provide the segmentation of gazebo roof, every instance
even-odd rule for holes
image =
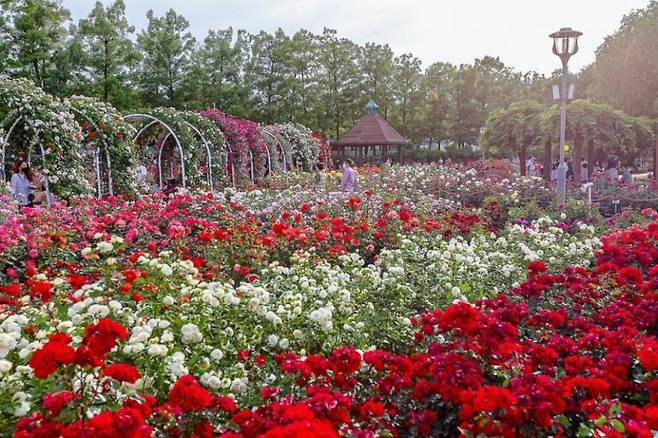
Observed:
[[[369,109],[369,113],[364,116],[345,134],[340,138],[336,145],[341,146],[363,146],[386,145],[404,145],[408,141],[400,134],[385,120],[374,111]]]

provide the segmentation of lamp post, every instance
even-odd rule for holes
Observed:
[[[553,40],[553,53],[561,59],[562,63],[562,72],[560,92],[560,136],[559,165],[557,171],[557,201],[558,205],[563,205],[565,201],[566,189],[566,180],[567,166],[565,162],[564,152],[566,124],[566,111],[567,99],[568,61],[578,50],[578,38],[583,33],[569,28],[563,28],[549,35]]]

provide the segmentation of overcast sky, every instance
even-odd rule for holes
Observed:
[[[201,41],[209,29],[232,27],[255,33],[261,30],[272,31],[280,27],[289,35],[302,27],[318,34],[325,27],[337,29],[339,34],[361,44],[367,42],[388,43],[396,54],[410,52],[421,59],[425,67],[437,60],[459,64],[486,55],[499,56],[506,64],[523,71],[534,70],[547,74],[559,67],[559,61],[551,52],[551,42],[547,35],[561,27],[569,26],[585,33],[580,40],[580,52],[570,61],[570,67],[576,70],[594,61],[594,52],[606,36],[618,28],[622,16],[631,10],[645,7],[650,0],[355,0],[126,0],[128,20],[139,29],[145,27],[147,10],[152,9],[159,15],[171,7],[188,19],[192,33]],[[75,22],[87,14],[94,4],[94,0],[63,0],[64,6],[71,10]],[[102,0],[107,5],[111,0]]]

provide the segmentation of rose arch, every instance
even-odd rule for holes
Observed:
[[[79,152],[79,146],[82,139],[81,129],[71,112],[69,105],[46,93],[28,80],[24,79],[15,80],[0,76],[0,131],[1,129],[0,172],[4,181],[10,176],[10,168],[13,161],[19,159],[27,160],[40,176],[50,203],[50,193],[65,197],[79,194],[91,193],[91,187],[85,177],[84,163]]]
[[[74,96],[66,100],[82,129],[84,141],[83,155],[90,158],[88,165],[92,167],[90,174],[95,175],[94,184],[97,196],[110,195],[117,193],[130,193],[136,191],[134,177],[134,167],[137,161],[135,145],[132,140],[135,134],[135,130],[130,124],[123,120],[116,109],[110,105],[90,97],[80,96]]]
[[[138,129],[133,139],[139,146],[139,160],[145,165],[160,187],[163,187],[167,179],[176,178],[183,187],[207,186],[212,187],[213,183],[213,151],[211,147],[211,143],[202,130],[188,121],[192,116],[188,113],[169,108],[155,108],[148,112],[125,115],[125,120],[136,124]]]

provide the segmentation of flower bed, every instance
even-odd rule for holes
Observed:
[[[656,350],[658,225],[629,229],[598,239],[595,228],[583,222],[543,218],[494,226],[489,211],[452,206],[436,209],[431,191],[387,175],[401,190],[401,200],[378,188],[380,174],[364,177],[370,191],[359,197],[303,191],[288,192],[258,191],[145,196],[131,201],[118,198],[80,200],[48,210],[2,210],[0,248],[0,429],[16,431],[16,436],[147,436],[151,433],[184,436],[362,436],[542,435],[649,434],[656,426]]]

